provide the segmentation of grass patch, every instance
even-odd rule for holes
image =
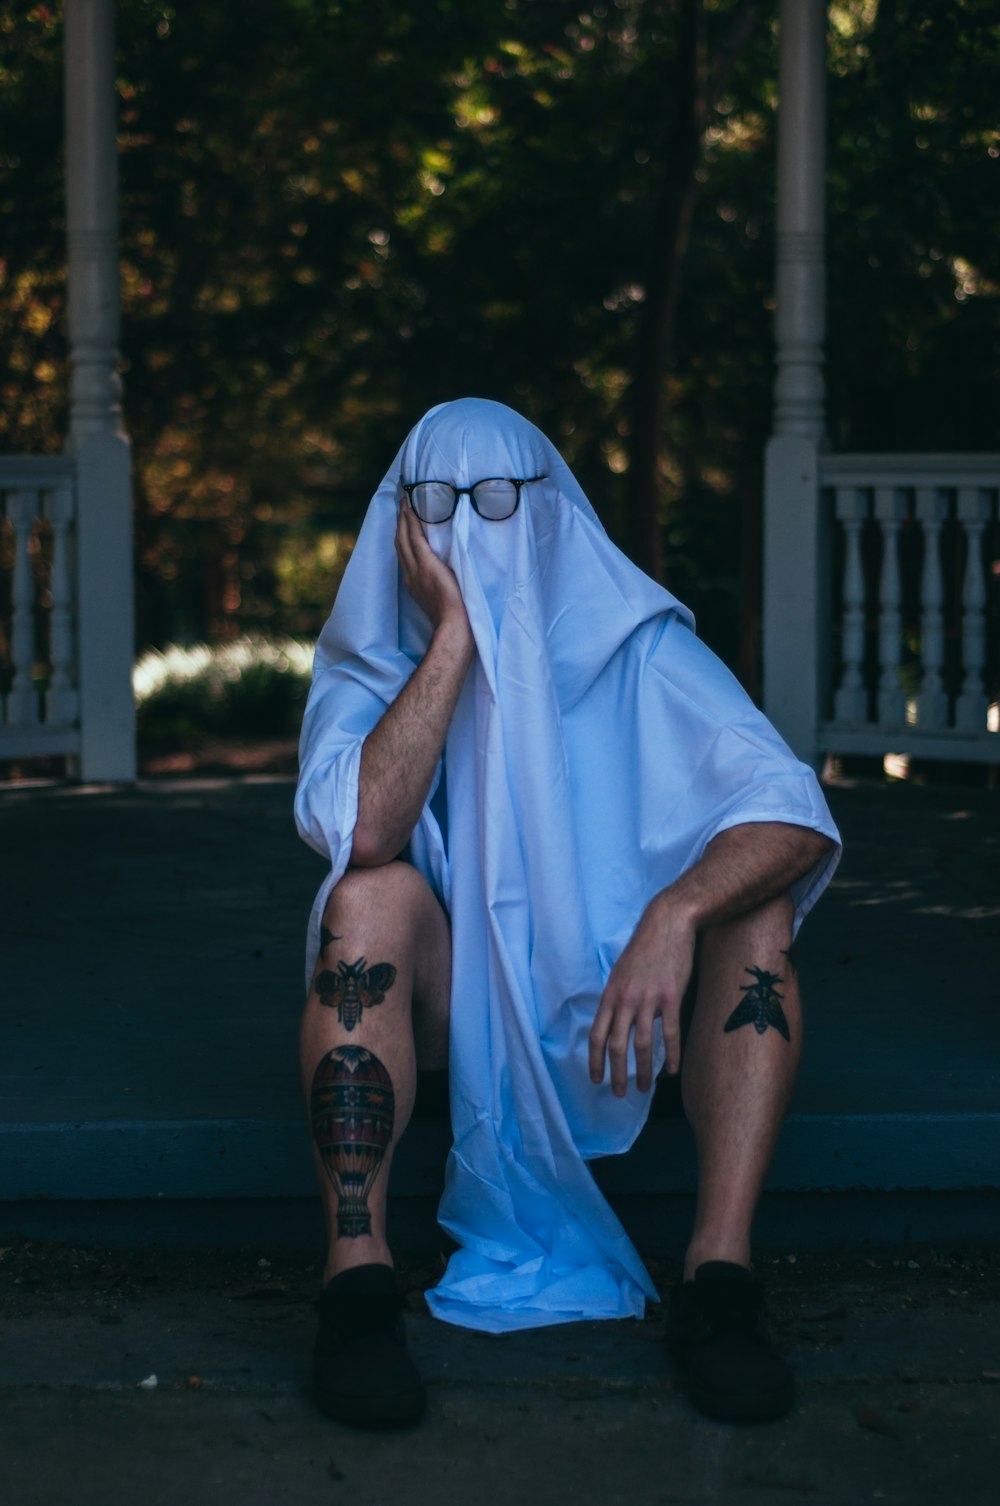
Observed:
[[[145,751],[197,746],[217,737],[254,735],[276,737],[298,733],[310,683],[313,646],[293,639],[273,641],[258,637],[245,637],[225,645],[170,646],[164,651],[150,650],[137,661],[133,674],[139,746]]]

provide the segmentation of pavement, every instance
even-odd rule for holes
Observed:
[[[743,1426],[710,1421],[692,1410],[664,1353],[662,1308],[652,1305],[643,1321],[577,1324],[496,1338],[450,1327],[428,1317],[421,1292],[436,1274],[436,1257],[404,1256],[400,1262],[411,1347],[429,1387],[429,1412],[415,1428],[373,1434],[333,1423],[315,1411],[306,1390],[319,1265],[315,1252],[104,1250],[16,1241],[0,1249],[0,1311],[5,1342],[0,1360],[0,1468],[5,1506],[263,1506],[348,1501],[354,1506],[508,1505],[521,1500],[555,1505],[737,1506],[960,1503],[977,1506],[995,1503],[1000,1423],[1000,1250],[956,1241],[900,1252],[758,1252],[757,1266],[768,1285],[772,1331],[799,1377],[797,1406],[783,1421]],[[661,1290],[677,1275],[677,1256],[649,1260]]]

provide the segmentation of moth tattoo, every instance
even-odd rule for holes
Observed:
[[[336,972],[325,968],[315,979],[315,987],[323,1006],[337,1008],[339,1020],[350,1033],[359,1022],[364,1009],[380,1004],[396,978],[396,968],[391,964],[384,962],[367,967],[367,960],[363,955],[353,963],[338,960]]]
[[[726,1022],[723,1032],[731,1032],[747,1024],[752,1024],[759,1035],[763,1035],[770,1026],[774,1026],[786,1041],[790,1041],[790,1029],[785,1015],[781,1007],[783,996],[776,991],[774,985],[783,981],[781,976],[756,967],[748,967],[744,969],[753,976],[754,982],[740,987],[746,995]]]

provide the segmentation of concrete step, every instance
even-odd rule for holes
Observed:
[[[306,1126],[302,1120],[210,1120],[78,1121],[0,1125],[0,1186],[3,1200],[46,1199],[218,1198],[305,1197],[315,1190]],[[792,1115],[786,1122],[766,1185],[780,1192],[893,1190],[970,1191],[996,1188],[1000,1174],[1000,1114]],[[628,1155],[595,1163],[595,1177],[608,1194],[661,1195],[694,1191],[696,1172],[692,1136],[683,1120],[653,1118]],[[446,1121],[437,1119],[415,1122],[396,1151],[389,1191],[395,1197],[437,1196],[441,1189],[450,1136]]]
[[[147,780],[127,790],[51,785],[0,791],[0,925],[0,1199],[284,1197],[312,1192],[312,1175],[296,1060],[304,923],[325,865],[296,836],[291,820],[292,780],[262,775],[251,779]],[[806,1008],[804,1065],[769,1183],[774,1189],[971,1189],[1000,1186],[1000,799],[988,790],[857,783],[831,787],[828,794],[846,840],[846,857],[830,891],[806,922],[797,948]],[[597,1175],[611,1192],[660,1195],[691,1189],[695,1178],[691,1146],[673,1091],[665,1087],[648,1128],[628,1156],[601,1166]],[[425,1196],[439,1186],[448,1139],[444,1093],[437,1086],[400,1149],[393,1182],[395,1195]]]

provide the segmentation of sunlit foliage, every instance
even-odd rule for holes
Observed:
[[[437,0],[433,7],[364,0],[119,1],[118,10],[125,396],[135,455],[140,644],[231,636],[246,628],[310,635],[321,622],[365,504],[411,422],[432,402],[469,392],[507,400],[533,417],[567,453],[612,531],[623,539],[632,451],[629,413],[654,240],[654,203],[669,154],[679,6],[673,1]],[[996,81],[1000,50],[992,0],[845,0],[830,7],[830,430],[838,446],[858,448],[991,447],[998,361]],[[695,606],[708,639],[736,662],[740,574],[752,601],[762,452],[770,415],[777,4],[705,0],[709,67],[741,14],[753,22],[707,120],[667,382],[661,483],[668,583]],[[58,449],[66,421],[60,14],[56,6],[17,6],[0,16],[0,275],[0,447],[8,451]]]

